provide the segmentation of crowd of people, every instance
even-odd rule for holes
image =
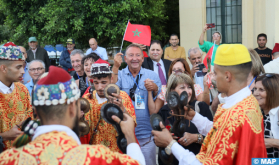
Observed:
[[[0,112],[1,116],[0,125],[0,164],[119,164],[164,165],[171,164],[175,165],[206,164],[251,164],[252,158],[279,158],[279,100],[279,43],[276,43],[272,50],[266,47],[267,39],[266,34],[259,34],[257,38],[258,48],[252,49],[240,44],[221,44],[222,36],[220,32],[213,32],[212,37],[212,42],[204,40],[204,36],[209,27],[205,26],[198,41],[197,46],[189,49],[187,53],[183,47],[179,46],[178,36],[174,34],[170,36],[170,46],[164,50],[161,42],[157,40],[152,41],[146,52],[141,48],[148,48],[140,44],[132,43],[126,49],[125,54],[120,52],[115,55],[113,67],[108,61],[106,49],[99,46],[95,37],[89,40],[89,49],[85,52],[75,48],[75,41],[71,38],[66,41],[67,50],[63,51],[60,58],[60,67],[51,66],[47,53],[44,49],[39,47],[36,37],[30,37],[28,41],[30,48],[27,52],[23,46],[18,46],[11,42],[6,43],[0,47]],[[188,98],[183,103],[181,114],[176,114],[170,99],[171,93],[176,93],[179,98],[186,92]],[[110,120],[104,117],[110,103],[121,111],[122,116],[113,115]],[[156,147],[163,148],[166,154],[174,157],[167,164],[160,154],[156,161]],[[161,115],[160,130],[154,130],[150,117],[154,114]],[[85,121],[89,131],[81,135],[80,121]],[[83,112],[84,101],[88,102],[89,112]],[[112,86],[117,90],[108,95],[107,88]],[[182,135],[175,134],[177,129],[182,130]],[[178,122],[187,126],[177,128]],[[124,135],[127,145],[120,141]],[[120,70],[123,61],[128,65]],[[183,117],[180,122],[177,116]],[[204,58],[203,52],[207,54]]]

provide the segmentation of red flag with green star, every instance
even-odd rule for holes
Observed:
[[[126,31],[124,35],[124,40],[131,42],[137,43],[145,45],[150,46],[151,38],[151,30],[150,26],[144,25],[135,24],[131,24],[129,21],[126,28]]]

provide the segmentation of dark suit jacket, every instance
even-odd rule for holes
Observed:
[[[48,72],[48,69],[50,65],[50,62],[47,51],[45,49],[38,47],[36,53],[36,60],[40,60],[44,62],[45,64],[45,71]],[[27,51],[27,57],[26,61],[28,62],[32,62],[30,61],[34,60],[34,55],[31,49]]]
[[[154,69],[153,62],[151,58],[150,57],[146,57],[145,59],[144,57],[144,63],[143,61],[142,67],[153,71]],[[166,82],[168,79],[168,73],[171,63],[171,61],[170,60],[162,59],[164,64],[166,75]]]

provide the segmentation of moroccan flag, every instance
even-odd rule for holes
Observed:
[[[215,45],[213,45],[209,50],[204,58],[203,63],[208,70],[208,65],[207,59],[210,59],[210,62],[212,60],[213,50]],[[212,64],[210,63],[208,64],[210,65]]]
[[[151,30],[150,26],[144,25],[134,24],[130,24],[132,23],[128,22],[124,36],[124,40],[131,42],[133,42],[145,45],[150,46],[151,38]]]

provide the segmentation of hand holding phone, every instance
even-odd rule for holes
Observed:
[[[206,24],[208,29],[210,28],[214,28],[215,27],[215,23],[209,23],[211,24]]]

